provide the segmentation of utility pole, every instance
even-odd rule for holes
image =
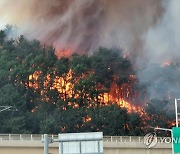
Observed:
[[[44,143],[44,154],[49,154],[48,146],[49,144],[48,134],[44,134],[44,141],[43,139]]]
[[[160,128],[154,128],[157,130],[167,131],[171,132],[172,144],[171,142],[172,146],[172,154],[174,154],[174,149],[173,140],[174,136],[173,138],[173,133],[172,129]]]

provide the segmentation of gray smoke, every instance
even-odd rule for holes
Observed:
[[[180,36],[180,21],[179,17],[180,11],[180,0],[174,0],[172,1],[163,1],[163,5],[166,11],[163,15],[153,27],[149,28],[147,32],[143,35],[144,41],[144,45],[142,49],[142,55],[138,57],[137,64],[141,67],[143,63],[144,68],[139,72],[138,76],[141,82],[142,83],[148,85],[148,91],[151,98],[162,98],[169,97],[165,99],[174,99],[174,97],[180,97],[180,64],[179,66],[180,58],[180,42],[179,44]],[[142,59],[143,56],[143,61]]]

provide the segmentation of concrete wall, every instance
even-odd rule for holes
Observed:
[[[104,142],[104,154],[172,154],[171,144],[160,144],[156,145],[156,147],[149,149],[148,150],[142,142],[141,143],[137,142],[130,142],[132,143],[128,142],[126,143],[116,142],[118,143],[114,142]]]
[[[146,149],[145,145],[141,142],[104,142],[104,154],[172,154],[171,145],[172,144],[160,144],[160,143],[155,147],[150,149]],[[42,141],[18,141],[20,140],[14,141],[10,140],[4,141],[6,140],[0,140],[0,154],[43,154],[43,143],[40,142]],[[52,143],[54,144],[50,144],[49,151],[52,154],[59,154],[58,151],[58,143]]]
[[[43,143],[40,142],[42,141],[14,141],[10,140],[6,141],[2,140],[4,141],[0,141],[0,154],[43,154]],[[58,151],[59,151],[58,148],[58,143],[54,143],[50,145],[49,152],[53,154],[59,154]]]

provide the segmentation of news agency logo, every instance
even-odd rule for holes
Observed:
[[[147,148],[151,148],[157,145],[158,141],[158,140],[157,136],[155,132],[151,133],[149,133],[144,136],[144,143]]]
[[[157,135],[154,131],[153,133],[149,133],[144,136],[144,143],[147,148],[151,148],[155,147],[158,143],[172,144],[173,141],[173,144],[180,144],[180,137],[173,137],[173,140],[172,137],[157,137]]]

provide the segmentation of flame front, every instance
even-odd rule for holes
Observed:
[[[98,95],[98,97],[94,98],[99,104],[101,106],[107,105],[110,103],[114,103],[118,104],[121,108],[126,108],[129,113],[134,112],[143,115],[144,111],[141,107],[133,105],[129,102],[125,100],[129,99],[131,91],[131,87],[130,84],[125,84],[120,87],[119,88],[117,84],[113,83],[111,87],[109,92],[104,92]],[[74,86],[76,82],[77,84],[81,78],[77,79],[75,79],[75,83],[73,81],[72,83],[73,77],[73,71],[70,69],[68,73],[65,75],[59,76],[55,76],[51,84],[49,89],[52,90],[57,90],[59,94],[59,99],[65,101],[73,98],[77,99],[81,97],[80,94],[75,93]],[[31,75],[29,77],[29,81],[28,86],[36,90],[41,87],[39,87],[38,81],[42,73],[41,71],[36,71]],[[47,88],[50,83],[51,79],[51,75],[47,74],[43,84],[43,88],[41,90],[41,95],[42,95],[46,96],[44,100],[48,102],[50,100],[46,94],[47,94]],[[69,102],[71,101],[67,102],[67,106],[71,106],[74,108],[78,108],[80,107],[78,103],[76,102]],[[88,100],[92,100],[93,99],[89,97],[89,94],[82,94],[86,96]],[[92,119],[88,116],[86,120],[83,121],[89,121]],[[136,78],[135,77],[134,75],[130,75],[131,80],[132,79]],[[91,107],[92,105],[90,102],[88,107]],[[66,107],[63,107],[64,110],[66,110]],[[82,75],[82,78],[86,76]]]

